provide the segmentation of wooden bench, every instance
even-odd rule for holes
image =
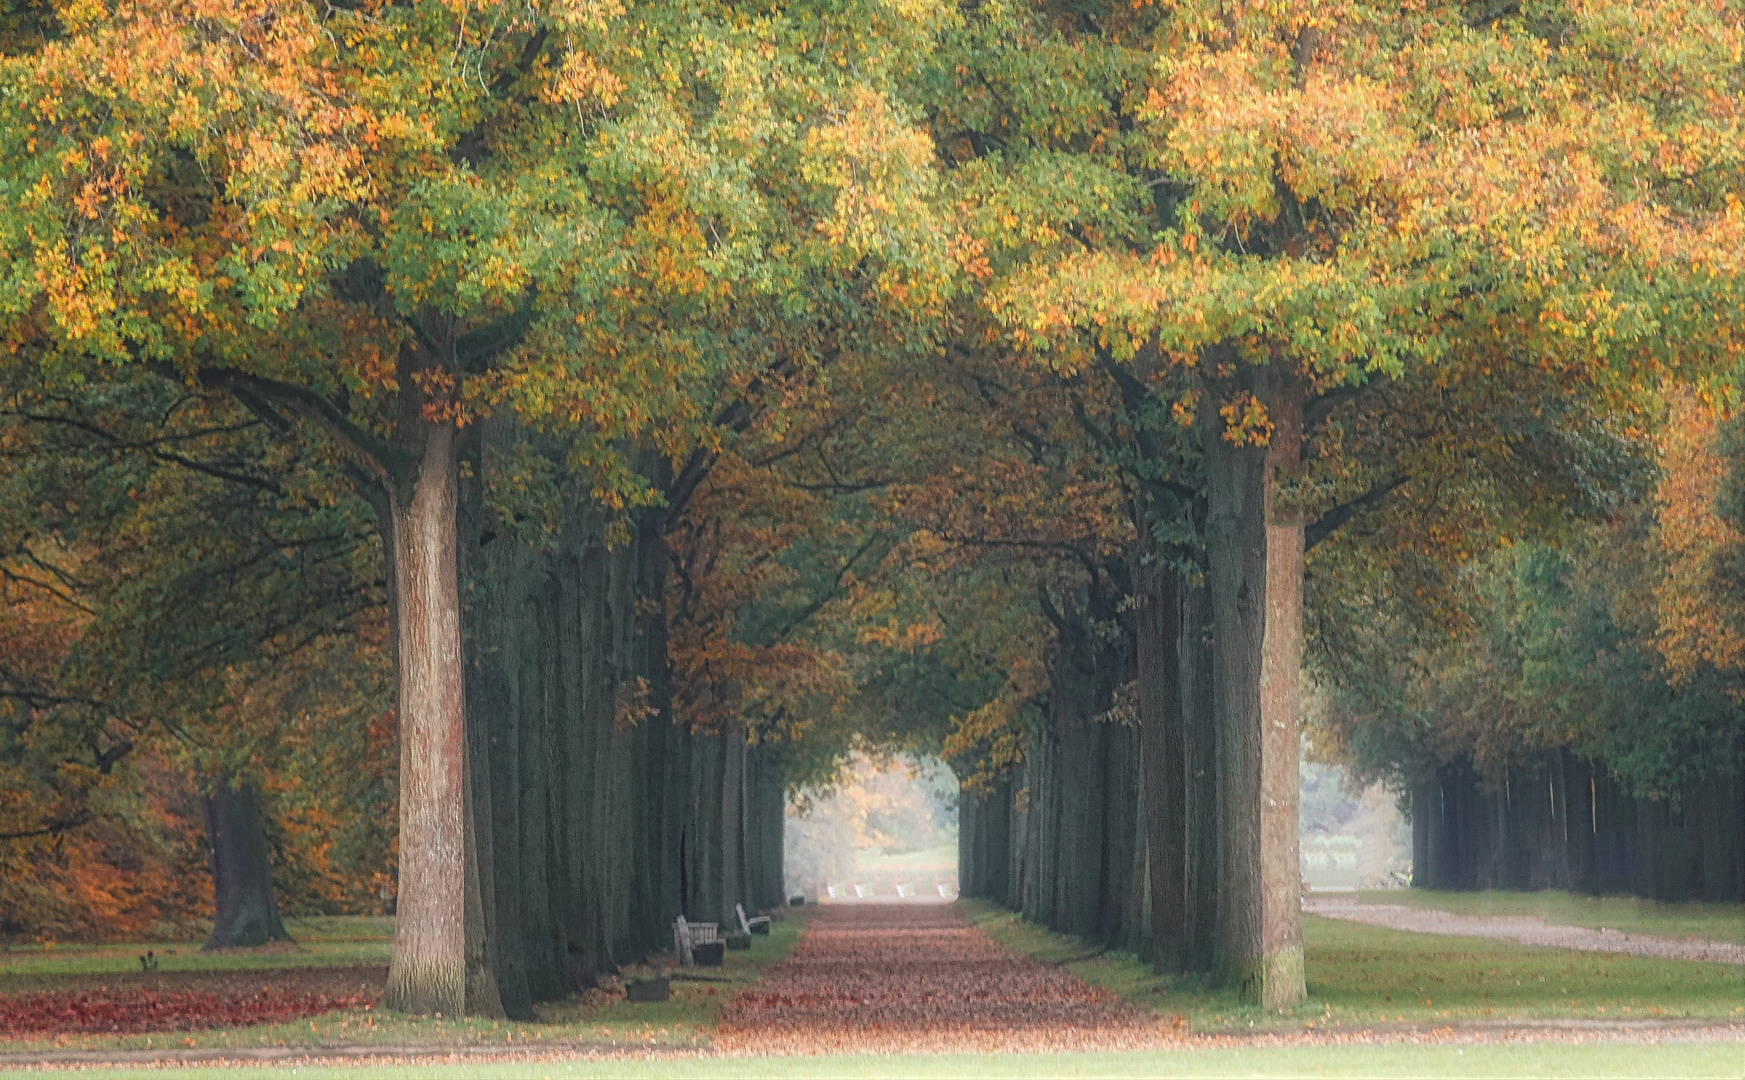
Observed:
[[[755,916],[748,919],[742,903],[736,903],[736,910],[743,932],[747,935],[757,934],[768,935],[771,921],[769,916]]]
[[[681,914],[674,923],[674,936],[675,950],[679,963],[683,966],[696,966],[693,954],[693,946],[713,943],[721,941],[718,923],[688,922]]]

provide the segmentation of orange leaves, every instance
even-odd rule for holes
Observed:
[[[979,238],[972,237],[960,232],[948,247],[948,254],[964,271],[976,279],[985,281],[992,276],[992,270],[986,254],[987,243]]]
[[[334,206],[358,201],[370,188],[354,144],[372,120],[333,75],[333,38],[304,4],[187,2],[106,12],[93,5],[69,17],[69,32],[8,63],[36,92],[27,155],[9,162],[17,176],[46,179],[51,168],[67,178],[33,199],[33,251],[42,293],[65,340],[81,350],[114,358],[152,315],[174,322],[162,304],[190,315],[209,294],[188,281],[193,242],[223,235],[215,229],[198,237],[175,218],[187,196],[176,153],[247,208],[246,221],[255,242],[230,247],[230,257],[248,268],[253,303],[265,310],[296,303],[309,278],[347,237],[350,227],[330,222]]]
[[[1301,66],[1288,54],[1303,25],[1288,17],[1278,24],[1276,37],[1247,38],[1222,48],[1191,48],[1161,61],[1162,83],[1149,88],[1142,115],[1162,143],[1164,164],[1180,175],[1192,177],[1205,210],[1243,235],[1252,227],[1275,220],[1281,210],[1279,183],[1301,204],[1313,202],[1336,214],[1346,214],[1379,197],[1386,200],[1385,186],[1397,184],[1412,141],[1387,87],[1336,63]]]
[[[807,133],[801,167],[802,177],[831,193],[831,208],[813,226],[834,250],[830,257],[845,264],[874,255],[888,264],[879,281],[885,291],[921,289],[925,299],[942,298],[950,273],[943,233],[934,202],[937,178],[933,167],[936,148],[925,129],[904,119],[885,96],[858,85],[841,111]]]
[[[607,108],[615,105],[625,91],[625,84],[619,77],[588,54],[571,50],[561,66],[542,92],[548,103],[572,102],[580,106],[594,104]]]
[[[1745,535],[1717,514],[1716,502],[1728,465],[1717,453],[1717,411],[1685,392],[1674,397],[1662,458],[1662,478],[1656,491],[1658,540],[1667,557],[1666,573],[1654,586],[1659,628],[1657,641],[1675,680],[1687,679],[1704,665],[1731,672],[1745,667],[1745,624],[1735,606],[1728,602],[1727,566],[1745,541]]]
[[[865,627],[858,633],[858,641],[863,644],[871,644],[895,651],[907,653],[915,653],[944,640],[944,632],[936,620],[928,620],[904,625],[892,620],[884,624]]]
[[[1227,442],[1237,446],[1264,446],[1270,443],[1273,430],[1273,424],[1264,406],[1254,394],[1243,390],[1228,403],[1220,407],[1220,414],[1226,423],[1221,437]]]
[[[791,958],[772,969],[758,985],[737,996],[723,1010],[715,1044],[750,1053],[889,1052],[895,1049],[935,1053],[974,1049],[1006,1050],[1015,1043],[1038,1052],[1152,1046],[1167,1040],[1151,1015],[1061,968],[1020,956],[966,924],[956,906],[923,902],[878,904],[848,902],[823,906],[812,917]]]

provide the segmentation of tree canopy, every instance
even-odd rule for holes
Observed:
[[[0,2],[0,507],[0,704],[7,859],[44,860],[58,839],[139,813],[148,788],[259,794],[274,829],[319,836],[327,861],[275,854],[280,886],[336,905],[392,886],[400,917],[387,1001],[409,1011],[519,1015],[662,942],[670,919],[780,902],[783,792],[829,784],[859,755],[943,755],[964,782],[966,865],[986,890],[1071,933],[1143,943],[1162,967],[1207,971],[1279,1008],[1303,996],[1295,820],[1303,676],[1322,684],[1312,748],[1407,790],[1456,759],[1502,778],[1538,753],[1577,753],[1644,798],[1669,798],[1693,777],[1740,772],[1737,421],[1742,230],[1740,14],[1728,1],[1486,3],[817,3],[198,0],[112,5]]]

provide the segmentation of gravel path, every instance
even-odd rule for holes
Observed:
[[[1304,911],[1321,916],[1421,933],[1511,940],[1526,944],[1671,959],[1715,962],[1745,965],[1745,945],[1702,939],[1677,939],[1546,923],[1543,918],[1523,916],[1466,916],[1430,909],[1382,904],[1361,904],[1350,898],[1312,897],[1304,899]]]

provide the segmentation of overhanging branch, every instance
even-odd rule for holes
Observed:
[[[1311,549],[1360,511],[1373,505],[1406,482],[1409,477],[1398,475],[1373,487],[1362,496],[1330,509],[1305,528],[1304,541],[1305,551]]]

